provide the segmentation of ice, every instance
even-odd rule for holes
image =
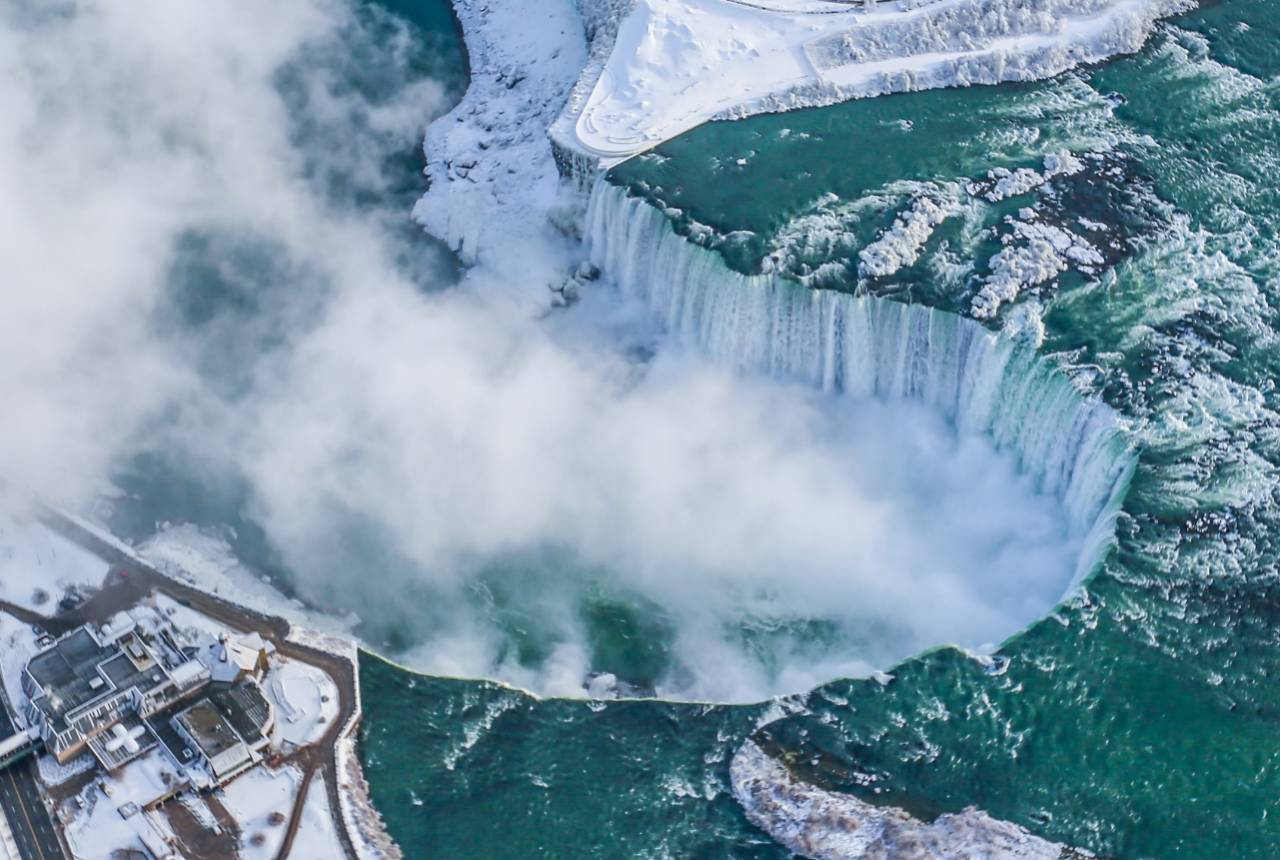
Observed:
[[[470,86],[459,105],[429,126],[424,144],[430,188],[414,208],[414,217],[431,233],[447,243],[472,269],[469,276],[473,290],[484,290],[500,283],[499,296],[542,307],[549,301],[547,286],[562,279],[567,243],[549,223],[548,215],[561,201],[562,187],[546,130],[559,112],[587,57],[583,26],[573,0],[542,0],[533,14],[526,3],[515,0],[456,0],[454,7],[463,29],[471,70]]]

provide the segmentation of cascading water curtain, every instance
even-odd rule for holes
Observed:
[[[1071,590],[1092,572],[1114,541],[1114,525],[1137,460],[1116,413],[1101,401],[1081,395],[1068,378],[1027,345],[1002,336],[963,316],[919,305],[811,288],[775,275],[746,276],[729,269],[718,254],[680,237],[660,210],[601,177],[594,186],[585,221],[588,256],[626,294],[644,302],[661,317],[671,332],[715,359],[745,371],[798,379],[843,396],[918,400],[941,412],[963,432],[985,433],[1047,492],[1059,498],[1084,543]]]

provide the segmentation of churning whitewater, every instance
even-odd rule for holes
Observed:
[[[719,255],[679,237],[662,211],[602,178],[595,186],[587,213],[586,243],[591,261],[616,278],[622,290],[652,306],[670,329],[716,359],[745,371],[801,380],[830,393],[853,397],[919,401],[933,408],[963,432],[985,433],[1035,478],[1041,490],[1062,500],[1074,529],[1088,536],[1068,590],[1086,577],[1113,540],[1115,518],[1134,467],[1133,453],[1116,414],[1106,405],[1082,395],[1031,346],[993,332],[961,316],[922,305],[806,287],[774,275],[742,275],[729,269]]]
[[[327,716],[353,702],[367,717],[357,743],[370,794],[406,856],[986,860],[1274,858],[1280,834],[1276,685],[1280,672],[1280,193],[1280,0],[833,0],[81,0],[53,5],[19,0],[0,6],[0,251],[7,311],[0,315],[0,477],[62,505],[175,579],[364,647],[358,695],[272,687],[283,736],[355,727]],[[94,586],[108,578],[105,603],[152,578],[79,558],[0,515],[0,632],[10,681],[22,650],[91,616]],[[80,860],[116,852],[100,834],[174,816],[173,851],[204,843],[189,798],[131,815],[129,784],[19,760],[17,767],[50,781],[48,822],[94,819],[71,843]],[[364,790],[347,738],[333,761],[282,748],[283,766],[315,768],[250,825],[218,836],[244,855],[338,856],[304,838],[327,788]],[[292,720],[294,692],[323,719]]]

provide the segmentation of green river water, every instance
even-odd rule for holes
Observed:
[[[1164,25],[1140,54],[1042,83],[919,93],[700,128],[619,169],[613,179],[681,211],[680,229],[721,250],[730,266],[751,273],[772,253],[789,274],[808,275],[824,262],[848,263],[925,183],[945,196],[997,166],[1035,166],[1049,152],[1103,153],[1084,173],[1003,203],[970,207],[935,233],[920,261],[887,283],[860,287],[962,311],[996,249],[1004,217],[1033,204],[1057,221],[1106,225],[1107,269],[1098,279],[1069,272],[1032,297],[1043,309],[1043,351],[1129,419],[1142,455],[1118,527],[1118,546],[1080,595],[1003,647],[999,672],[952,650],[938,650],[897,666],[890,683],[836,680],[781,707],[537,700],[497,685],[416,676],[369,655],[362,670],[367,714],[361,748],[376,802],[409,857],[573,857],[782,858],[786,853],[748,823],[726,787],[728,760],[752,732],[818,783],[929,813],[975,805],[1051,839],[1123,858],[1270,858],[1280,844],[1280,758],[1277,754],[1280,592],[1277,574],[1277,349],[1275,321],[1280,130],[1280,3],[1228,0]],[[839,225],[834,241],[802,242],[812,224]],[[828,286],[860,288],[848,265]]]
[[[1276,469],[1280,456],[1276,304],[1280,297],[1280,0],[1225,0],[1162,25],[1141,53],[1045,82],[917,93],[701,127],[615,170],[609,179],[671,210],[677,230],[716,251],[739,273],[777,272],[833,289],[874,293],[964,313],[1023,209],[1088,238],[1106,259],[1093,273],[1069,271],[1026,293],[991,324],[1037,330],[1040,353],[1123,416],[1140,459],[1117,526],[1117,545],[1080,593],[983,662],[946,648],[894,666],[891,682],[836,680],[786,701],[744,706],[621,701],[540,700],[495,683],[421,676],[366,653],[362,670],[365,716],[360,748],[375,802],[409,858],[785,858],[788,853],[748,821],[728,788],[729,760],[752,735],[814,782],[929,815],[974,805],[1050,839],[1118,858],[1270,858],[1280,855],[1280,582]],[[198,234],[179,250],[176,327],[205,330],[229,399],[248,381],[250,362],[278,333],[251,323],[273,302],[271,251]],[[246,482],[209,473],[160,445],[123,468],[108,523],[125,538],[146,539],[160,519],[224,528],[238,557],[288,583],[270,536],[255,521]],[[407,75],[439,79],[449,99],[461,97],[469,70],[448,0],[382,0],[351,49],[349,80],[374,95]],[[859,278],[857,255],[921,193],[955,205],[916,262],[886,279]],[[639,673],[652,659],[643,609],[604,601],[592,612],[595,661],[616,660]],[[988,203],[965,190],[995,168],[1036,167],[1061,149],[1083,158],[1086,169],[1010,199]],[[421,156],[410,148],[389,167],[405,180],[369,208],[405,214],[422,191]],[[407,19],[417,40],[407,68],[378,63],[388,13]],[[411,239],[434,278],[455,263],[416,231]],[[363,630],[390,654],[414,643],[412,630]],[[318,163],[317,176],[343,197],[349,178]],[[302,125],[295,132],[312,140],[346,128]],[[518,632],[526,621],[514,610],[503,622]],[[232,289],[245,271],[252,300]],[[386,601],[377,588],[349,600]],[[282,93],[306,101],[283,75]]]

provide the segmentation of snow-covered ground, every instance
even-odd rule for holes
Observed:
[[[278,855],[286,834],[287,826],[301,782],[301,773],[294,767],[284,767],[274,771],[264,767],[258,767],[239,777],[223,789],[222,803],[241,826],[239,860],[272,860]]]
[[[166,844],[174,835],[163,815],[142,811],[145,805],[168,792],[169,786],[180,779],[177,769],[158,746],[113,774],[100,776],[63,806],[60,817],[64,819],[66,839],[76,860],[112,860],[130,850],[147,850],[154,855],[154,847]]]
[[[318,777],[313,779],[307,793],[302,818],[292,846],[290,857],[299,860],[322,860],[326,858],[338,858],[343,856],[342,844],[339,838],[324,782]]]
[[[1064,846],[1035,837],[1016,825],[998,820],[972,807],[958,814],[944,814],[928,824],[897,808],[874,806],[847,794],[830,792],[798,780],[776,760],[766,754],[750,740],[736,753],[731,766],[732,789],[751,821],[795,854],[815,860],[856,860],[860,858],[909,857],[924,860],[1060,860]]]
[[[103,560],[53,531],[27,511],[0,495],[0,599],[46,615],[56,613],[58,600],[70,590],[89,591],[101,586],[109,570],[109,565]]]
[[[88,772],[96,767],[96,761],[91,753],[86,752],[72,759],[64,764],[57,761],[51,754],[41,754],[37,760],[40,779],[43,784],[50,787],[60,785],[81,774]]]
[[[0,673],[3,677],[3,684],[6,697],[20,720],[29,700],[21,687],[21,675],[27,663],[39,650],[36,641],[37,637],[31,627],[6,613],[0,612]]]
[[[281,739],[294,746],[302,746],[318,742],[331,727],[339,712],[338,688],[329,676],[317,667],[291,660],[279,659],[277,664],[272,666],[263,684],[263,690],[274,707],[277,718],[277,731]]]
[[[854,98],[935,87],[1042,78],[1141,47],[1157,19],[1189,7],[1187,0],[891,0],[868,8],[817,0],[639,0],[616,28],[616,40],[606,62],[587,66],[579,90],[590,94],[571,101],[553,132],[563,146],[596,157],[605,167],[649,149],[708,120],[834,103]],[[581,0],[584,8],[607,5],[620,14],[627,8],[613,0]]]
[[[239,562],[225,540],[191,525],[173,525],[162,530],[135,550],[146,561],[167,575],[243,606],[253,607],[256,611],[285,618],[291,625],[300,626],[346,641],[352,640],[352,630],[359,620],[353,616],[343,618],[313,610],[297,600],[289,598],[267,580]]]

